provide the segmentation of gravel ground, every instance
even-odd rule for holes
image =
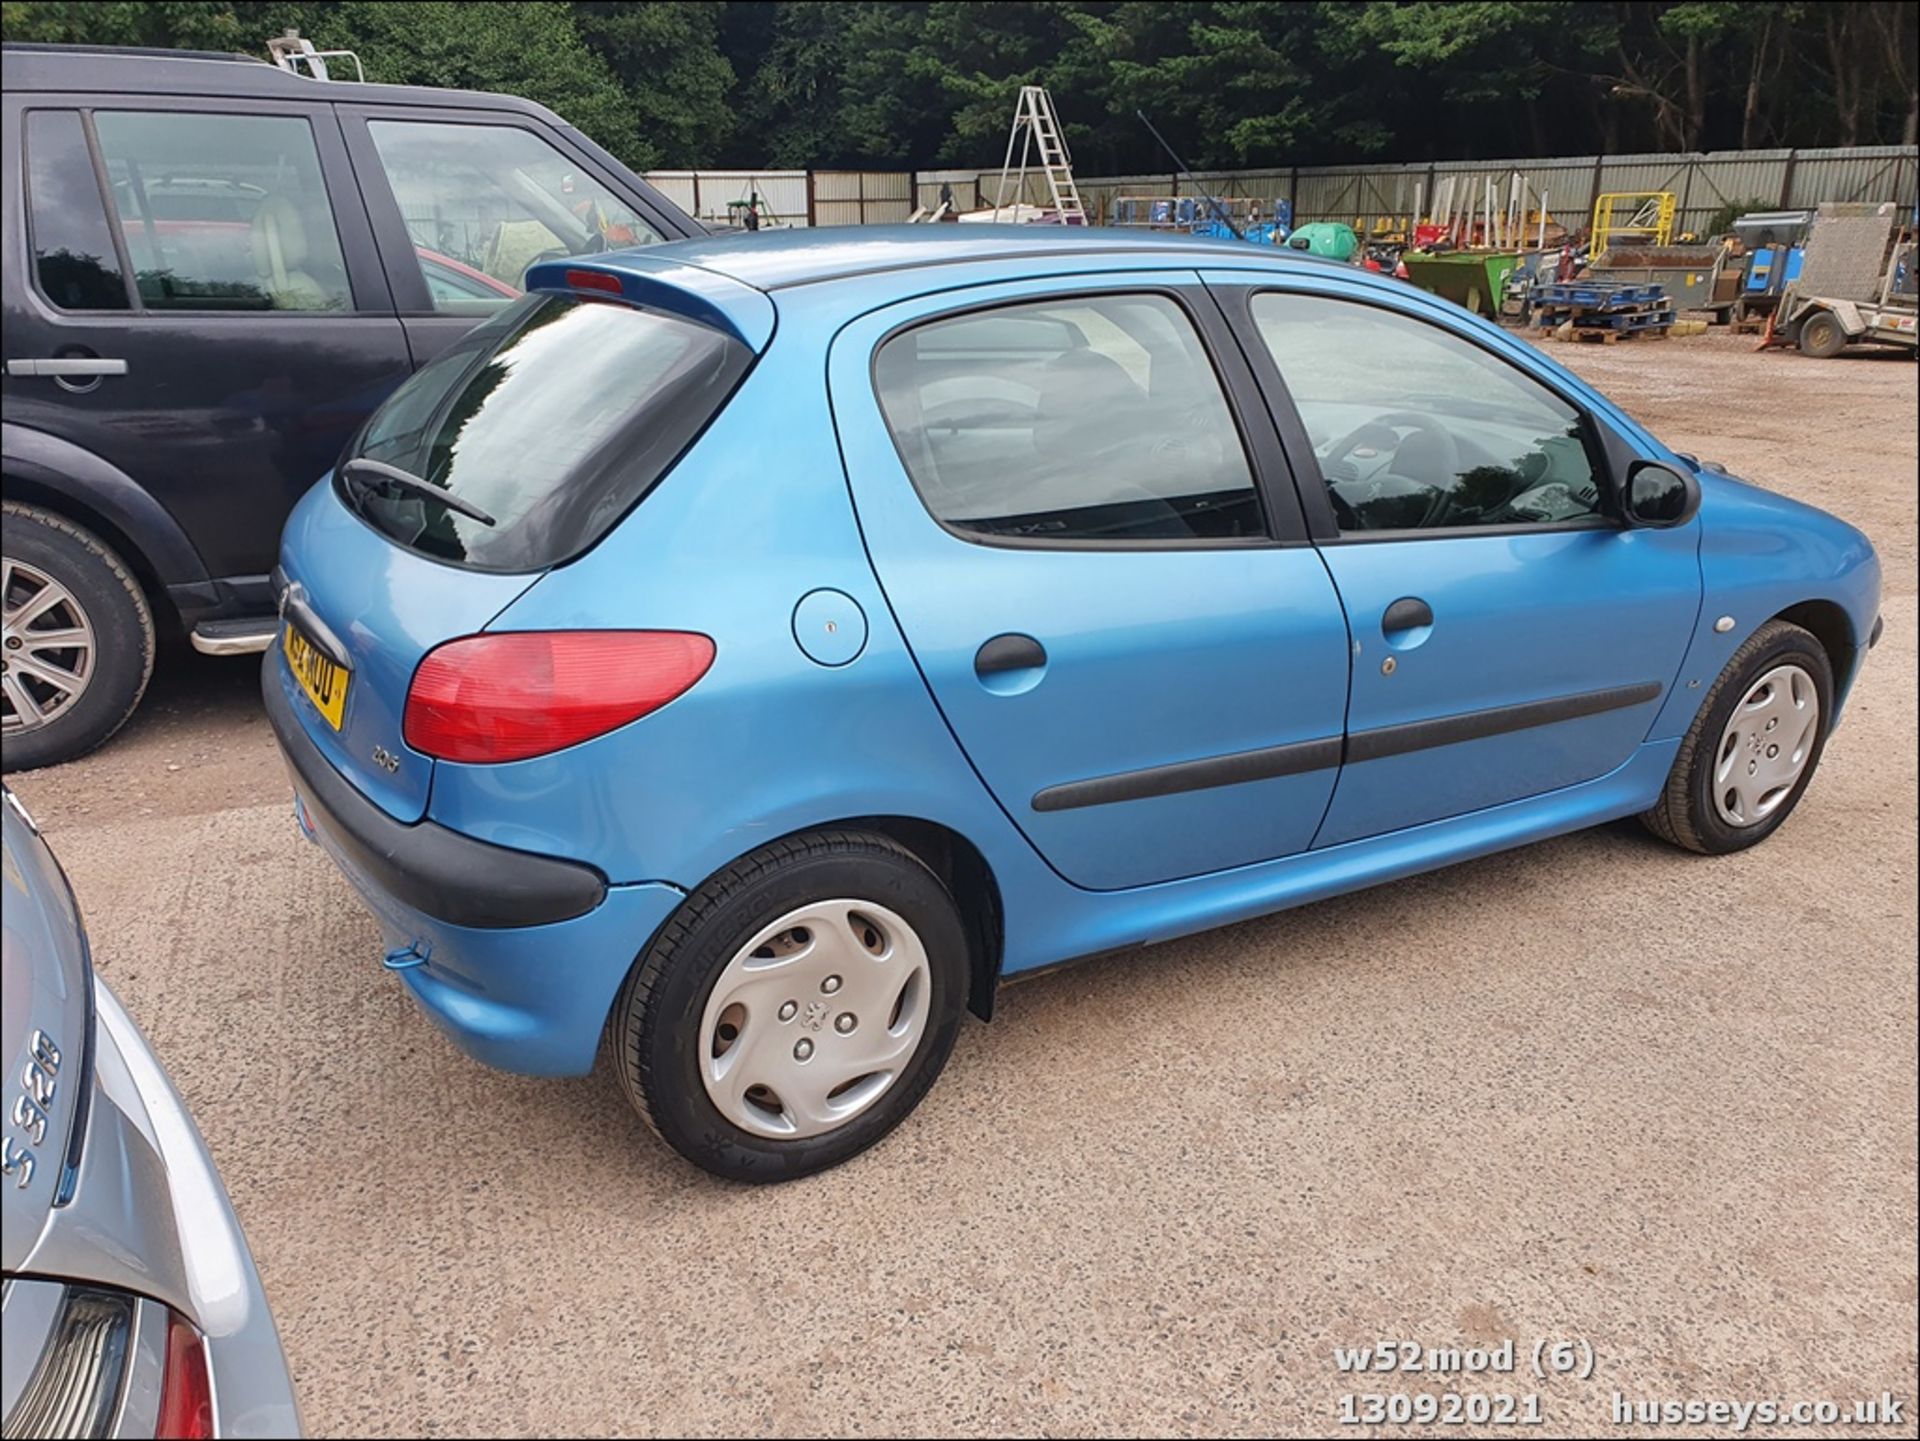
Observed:
[[[1778,838],[1737,858],[1703,862],[1622,824],[1010,987],[994,1025],[969,1025],[942,1082],[900,1134],[840,1171],[771,1191],[727,1188],[677,1161],[626,1108],[610,1078],[546,1082],[487,1072],[443,1043],[379,966],[375,931],[324,857],[297,839],[248,664],[171,654],[139,719],[100,756],[15,779],[69,870],[90,920],[97,963],[157,1044],[222,1165],[271,1294],[310,1428],[321,1434],[972,1433],[1325,1434],[1345,1392],[1538,1393],[1548,1436],[1610,1429],[1611,1398],[1743,1401],[1903,1396],[1911,1436],[1916,1397],[1916,395],[1912,362],[1864,355],[1818,363],[1714,336],[1551,350],[1675,444],[1861,524],[1885,558],[1887,631],[1807,801]],[[1482,1345],[1518,1339],[1520,1375],[1342,1377],[1331,1350],[1390,1338]],[[1535,1338],[1591,1344],[1593,1379],[1536,1381],[1524,1373]]]

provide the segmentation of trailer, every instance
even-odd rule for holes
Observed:
[[[1880,205],[1830,202],[1821,206],[1808,239],[1800,276],[1785,289],[1765,344],[1786,341],[1814,358],[1830,358],[1853,344],[1887,344],[1920,353],[1920,322],[1917,318],[1914,227],[1901,221],[1901,208],[1890,201]]]

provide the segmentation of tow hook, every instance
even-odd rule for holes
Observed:
[[[415,940],[406,945],[389,950],[383,958],[382,965],[388,969],[398,971],[412,968],[424,964],[430,958],[431,946],[429,942]]]

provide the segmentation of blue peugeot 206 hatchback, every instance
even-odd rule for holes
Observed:
[[[700,240],[543,264],[522,298],[404,383],[291,515],[278,574],[284,624],[263,681],[304,829],[334,856],[382,927],[386,964],[457,1045],[491,1065],[552,1076],[589,1072],[603,1038],[628,1096],[664,1139],[699,1166],[742,1181],[795,1177],[847,1159],[895,1127],[935,1081],[966,1009],[986,1017],[1001,979],[1089,953],[1162,940],[1624,816],[1708,855],[1753,846],[1785,822],[1810,782],[1878,626],[1879,563],[1858,530],[1676,454],[1535,348],[1407,286],[1306,257],[1165,236],[928,226]]]

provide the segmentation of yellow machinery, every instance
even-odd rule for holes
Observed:
[[[1672,192],[1602,193],[1595,200],[1590,239],[1591,253],[1596,257],[1609,248],[1616,237],[1643,246],[1665,246],[1671,243],[1677,200]]]

